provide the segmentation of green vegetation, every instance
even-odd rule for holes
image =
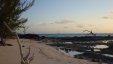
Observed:
[[[23,24],[27,22],[27,20],[28,19],[24,18],[21,17],[22,13],[29,9],[33,4],[34,2],[34,0],[28,0],[30,1],[24,0],[0,0],[0,39],[1,37],[0,45],[6,46],[4,45],[6,45],[4,40],[5,40],[7,36],[11,35],[11,34],[10,30],[4,25],[6,24],[14,31],[20,28],[23,28],[25,26]]]

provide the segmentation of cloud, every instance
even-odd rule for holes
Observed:
[[[44,22],[42,23],[37,23],[34,25],[40,26],[44,26],[50,24],[45,22]]]
[[[65,30],[66,29],[70,27],[64,26]]]
[[[59,20],[61,21],[52,22],[48,22],[48,23],[46,22],[35,24],[41,26],[47,25],[60,24],[65,24],[74,23],[76,21],[68,20]]]
[[[109,16],[102,17],[102,19],[113,19],[113,15]]]
[[[111,12],[110,13],[110,14],[106,16],[103,16],[102,19],[113,19],[113,11]]]
[[[94,24],[90,24],[87,26],[91,27],[95,27],[95,25]]]
[[[62,20],[60,21],[56,21],[55,24],[63,24],[74,23],[76,21],[68,20]]]
[[[109,19],[109,17],[101,17],[104,19]]]
[[[81,28],[85,27],[81,24],[79,24],[75,27]]]

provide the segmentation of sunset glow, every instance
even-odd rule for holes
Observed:
[[[62,33],[83,33],[83,30],[91,30],[96,33],[113,33],[113,0],[36,0],[35,4],[34,5],[26,14],[25,12],[23,16],[29,18],[29,20],[26,25],[26,26],[30,28],[26,30],[28,31],[26,32],[31,33]]]

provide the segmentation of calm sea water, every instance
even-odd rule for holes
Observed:
[[[90,34],[38,34],[39,36],[52,37],[76,37],[89,36],[94,36]],[[96,36],[113,36],[113,33],[109,33],[111,34],[107,33],[103,33],[105,34],[102,33],[100,34],[96,34]]]

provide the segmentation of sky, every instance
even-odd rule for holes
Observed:
[[[25,18],[28,18],[28,22],[26,24],[27,29],[26,30],[27,33],[45,34],[55,34],[62,33],[60,34],[67,33],[85,33],[82,31],[87,30],[91,30],[95,33],[113,33],[113,0],[35,0],[35,2],[33,6],[27,11],[23,14],[24,19]]]

